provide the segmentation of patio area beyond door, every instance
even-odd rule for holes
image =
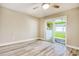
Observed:
[[[67,17],[58,17],[60,18],[55,18],[47,20],[46,25],[46,40],[52,42],[56,43],[65,44],[66,38],[66,29]]]

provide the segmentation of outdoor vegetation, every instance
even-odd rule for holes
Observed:
[[[57,38],[64,39],[65,37],[65,33],[63,32],[54,32],[54,37]]]
[[[53,30],[53,24],[65,25],[64,24],[66,23],[63,21],[59,22],[49,22],[47,23],[47,27],[49,30]],[[57,38],[64,39],[65,37],[65,32],[63,32],[55,31],[54,33],[54,37]]]

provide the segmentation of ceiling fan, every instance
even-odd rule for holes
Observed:
[[[56,8],[60,8],[60,6],[56,4],[50,3],[43,3],[39,6],[37,6],[33,8],[34,10],[39,8],[42,7],[44,9],[48,9],[50,7]]]

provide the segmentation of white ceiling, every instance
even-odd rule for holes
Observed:
[[[38,17],[41,18],[39,17],[44,17],[50,15],[60,12],[70,9],[74,8],[79,7],[79,4],[77,3],[58,3],[56,4],[60,6],[60,8],[56,9],[57,8],[50,7],[49,9],[45,10],[40,6],[42,4],[40,3],[4,3],[0,5],[2,6],[10,9],[21,12],[26,13],[32,16]],[[40,7],[34,10],[33,8],[37,6],[38,6]],[[53,6],[53,3],[52,4]],[[55,3],[54,2],[54,4],[55,4]]]

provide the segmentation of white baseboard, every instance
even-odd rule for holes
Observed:
[[[4,43],[1,43],[0,46],[3,46],[13,44],[24,42],[34,40],[40,39],[38,38],[30,38],[32,39],[28,39],[17,41]]]
[[[79,47],[69,45],[65,45],[68,47],[79,50]]]

